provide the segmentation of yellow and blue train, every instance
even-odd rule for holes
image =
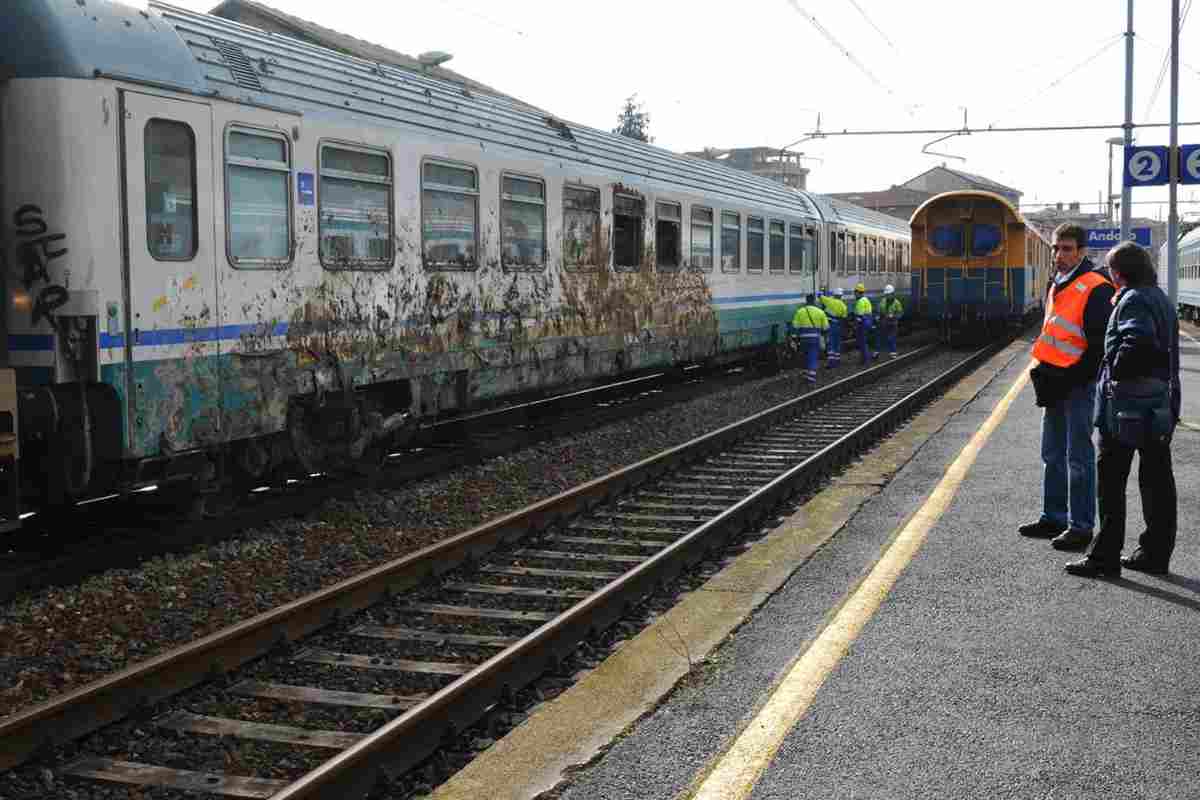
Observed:
[[[985,191],[966,190],[946,192],[931,198],[918,208],[910,220],[912,248],[912,290],[915,313],[940,326],[948,339],[962,342],[983,340],[1028,321],[1042,310],[1052,266],[1050,243],[1005,197]]]

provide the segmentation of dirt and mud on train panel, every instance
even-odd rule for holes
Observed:
[[[216,444],[222,437],[220,414],[221,381],[217,281],[218,248],[212,226],[203,223],[215,215],[212,114],[208,105],[126,92],[123,96],[129,262],[129,309],[127,325],[129,451],[134,456],[168,455],[173,452]],[[250,225],[269,224],[269,220],[249,220]]]

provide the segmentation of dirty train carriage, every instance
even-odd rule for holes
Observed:
[[[726,357],[775,338],[804,291],[827,282],[823,219],[810,198],[773,182],[547,117],[529,108],[215,18],[155,5],[145,12],[101,0],[11,0],[0,11],[9,44],[1,59],[8,78],[0,86],[7,357],[20,385],[19,438],[27,496],[50,505],[173,476],[210,478],[214,454],[228,448],[235,473],[255,480],[286,461],[314,471],[375,457],[423,416],[480,404],[494,397],[668,364]]]
[[[822,263],[822,287],[832,289],[841,288],[848,293],[860,283],[864,285],[868,297],[877,305],[886,285],[892,285],[897,295],[903,300],[906,309],[910,308],[910,272],[911,260],[909,226],[905,220],[827,196],[811,195],[826,222],[824,240],[827,257]]]
[[[1049,242],[1034,226],[1027,224],[1020,213],[1007,199],[989,192],[969,190],[942,193],[926,201],[911,217],[913,291],[918,315],[939,324],[951,339],[977,342],[1032,319],[1041,309],[1052,262]]]

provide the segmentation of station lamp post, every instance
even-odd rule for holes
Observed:
[[[1108,183],[1106,188],[1107,194],[1107,219],[1111,222],[1114,218],[1114,209],[1113,202],[1115,195],[1112,190],[1113,162],[1113,146],[1119,146],[1123,147],[1125,143],[1124,137],[1112,137],[1106,140],[1108,147]]]

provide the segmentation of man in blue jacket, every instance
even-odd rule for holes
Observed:
[[[1122,566],[1152,574],[1166,574],[1176,540],[1177,520],[1177,490],[1172,468],[1170,448],[1171,434],[1180,417],[1181,395],[1178,322],[1175,310],[1158,284],[1149,253],[1132,242],[1124,242],[1109,253],[1108,266],[1119,293],[1107,326],[1094,421],[1101,434],[1098,469],[1100,529],[1085,559],[1066,564],[1068,573],[1088,577],[1118,577]],[[1132,556],[1121,558],[1126,520],[1126,485],[1135,451],[1139,454],[1139,484],[1146,527]]]

